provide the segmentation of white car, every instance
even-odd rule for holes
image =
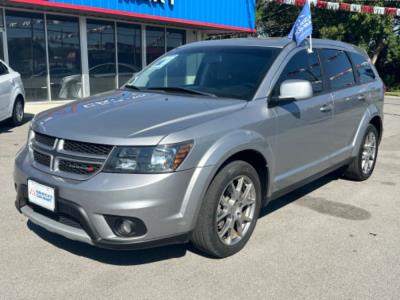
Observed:
[[[23,85],[20,74],[12,69],[8,66],[0,59],[0,122],[9,118],[13,125],[17,126],[22,124],[24,117],[25,94]]]

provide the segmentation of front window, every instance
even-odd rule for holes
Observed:
[[[321,68],[316,50],[309,54],[306,50],[302,50],[293,56],[285,67],[278,80],[276,84],[273,92],[274,96],[279,96],[280,92],[280,87],[283,81],[290,80],[305,80],[309,81],[312,85],[314,95],[318,95],[323,91],[322,76]]]
[[[140,89],[165,90],[167,89],[184,90],[211,95],[215,97],[234,98],[246,100],[251,100],[256,92],[258,87],[280,51],[280,49],[263,47],[240,47],[209,46],[203,47],[177,49],[165,55],[146,68],[128,83],[128,87],[133,86]]]

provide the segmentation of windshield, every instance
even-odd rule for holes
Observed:
[[[185,48],[175,50],[158,59],[129,81],[127,85],[142,89],[161,90],[165,92],[180,92],[189,91],[193,94],[212,95],[215,97],[232,98],[247,100],[251,100],[256,92],[258,87],[281,49],[262,47],[238,47],[216,46]]]

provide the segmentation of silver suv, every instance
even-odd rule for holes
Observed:
[[[357,181],[366,180],[373,171],[382,132],[384,85],[365,53],[353,45],[327,40],[316,40],[312,54],[284,38],[280,39],[239,39],[193,43],[171,51],[144,69],[120,90],[102,94],[41,113],[32,122],[27,143],[16,156],[14,177],[17,194],[16,208],[34,223],[67,238],[106,248],[128,249],[191,241],[198,248],[214,257],[227,257],[242,249],[251,236],[261,209],[272,200],[339,167],[348,166],[344,176]]]

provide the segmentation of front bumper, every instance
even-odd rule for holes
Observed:
[[[194,228],[198,211],[212,171],[211,167],[200,168],[165,174],[118,174],[100,173],[86,181],[73,181],[51,175],[38,170],[31,165],[27,151],[23,150],[16,158],[14,172],[14,179],[17,190],[16,208],[34,223],[50,231],[71,239],[97,246],[115,249],[127,249],[146,248],[160,245],[186,242],[190,233]],[[27,182],[28,178],[57,188],[57,212],[53,213],[37,207],[27,201]],[[116,236],[105,219],[106,215],[130,217],[138,218],[143,221],[147,229],[146,233],[141,236],[126,238]]]

